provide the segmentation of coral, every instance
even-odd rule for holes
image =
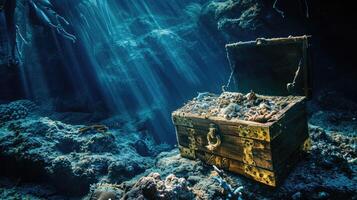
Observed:
[[[204,171],[204,167],[202,166],[200,161],[194,161],[183,158],[179,154],[177,149],[175,149],[175,150],[167,152],[163,152],[158,155],[157,157],[156,166],[154,167],[154,171],[158,172],[163,176],[167,176],[170,174],[174,174],[177,176],[181,177],[185,177],[196,176],[202,174]]]
[[[145,171],[140,165],[134,162],[130,163],[131,162],[116,161],[118,162],[113,162],[108,168],[108,178],[113,182],[121,183],[122,181],[127,180],[132,177]]]
[[[149,198],[150,199],[166,200],[185,199],[193,199],[194,195],[191,190],[187,186],[187,181],[183,178],[178,178],[172,174],[168,175],[165,180],[161,180],[160,174],[156,173],[150,173],[149,175],[141,178],[136,182],[133,186],[124,196],[125,199],[145,199]]]
[[[72,167],[71,162],[69,158],[65,156],[59,156],[53,160],[51,168],[53,174],[54,173],[60,175],[60,176],[72,173]]]
[[[111,152],[115,153],[115,152],[119,151],[119,150],[116,144],[114,135],[110,133],[106,133],[108,134],[101,134],[99,135],[97,134],[89,138],[89,139],[82,148],[83,151],[88,152],[96,153]]]
[[[57,190],[64,192],[67,192],[73,194],[80,194],[84,191],[88,190],[88,185],[97,181],[94,173],[89,174],[84,171],[80,174],[75,171],[72,165],[74,164],[70,157],[71,156],[59,156],[54,159],[48,167],[47,166],[49,176],[52,184],[56,186]]]
[[[33,111],[35,109],[36,105],[32,102],[28,100],[17,100],[19,101],[15,101],[8,104],[4,104],[0,105],[0,123],[24,118],[28,116],[29,112]]]
[[[118,200],[122,197],[123,193],[123,189],[118,185],[114,184],[103,183],[99,183],[97,184],[91,185],[91,191],[89,196],[89,200],[107,200],[109,199],[114,200]]]
[[[58,143],[56,143],[56,148],[60,151],[64,153],[79,152],[80,150],[80,142],[75,139],[72,137],[68,136],[64,136],[64,137],[59,139]]]
[[[311,137],[314,141],[312,144],[311,150],[316,156],[316,164],[317,164],[324,168],[329,169],[333,168],[338,167],[347,173],[352,173],[351,169],[349,169],[348,163],[354,165],[356,164],[357,150],[357,142],[356,138],[352,137],[345,136],[337,133],[332,133],[328,134],[322,129],[318,127],[311,126],[310,131]]]
[[[25,118],[21,119],[4,122],[0,128],[0,162],[8,165],[0,165],[0,174],[11,174],[33,180],[46,180],[59,191],[72,195],[82,195],[87,193],[89,189],[89,185],[104,180],[111,181],[114,183],[121,183],[144,171],[146,167],[153,164],[153,158],[148,156],[141,156],[133,145],[138,141],[145,143],[149,149],[156,145],[149,137],[144,138],[137,132],[129,132],[133,130],[128,130],[125,134],[118,136],[119,132],[111,130],[103,132],[101,126],[91,126],[91,128],[83,132],[78,131],[82,126],[69,125],[46,117],[39,116],[37,112]],[[158,149],[162,149],[158,144]]]

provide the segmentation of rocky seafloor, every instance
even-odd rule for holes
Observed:
[[[169,145],[163,144],[159,145],[155,143],[154,138],[148,134],[145,128],[145,121],[140,120],[134,121],[125,121],[125,117],[118,116],[103,120],[99,124],[83,125],[70,125],[54,119],[66,120],[65,115],[44,110],[27,100],[22,100],[0,105],[0,174],[20,178],[20,182],[34,181],[42,183],[48,183],[60,193],[71,196],[82,196],[88,193],[90,185],[102,181],[117,183],[127,180],[141,173],[154,164],[154,157],[163,150],[171,149]],[[7,198],[0,195],[1,199]]]
[[[326,93],[317,99],[317,109],[313,104],[310,109],[309,123],[312,146],[311,151],[303,155],[300,162],[281,186],[274,190],[240,176],[228,173],[217,174],[217,170],[200,162],[181,158],[177,150],[165,145],[158,145],[145,129],[145,122],[141,119],[129,122],[124,115],[100,121],[91,113],[63,113],[45,112],[30,101],[25,100],[0,105],[0,199],[160,199],[310,199],[357,199],[356,160],[357,104],[340,98],[340,94]],[[176,16],[162,17],[163,24],[171,24],[163,29],[157,29],[151,15],[129,19],[116,29],[121,30],[138,26],[148,31],[133,32],[135,40],[125,37],[114,38],[114,45],[109,48],[97,41],[99,48],[98,54],[105,54],[112,49],[121,53],[126,49],[136,49],[126,55],[125,64],[129,66],[146,58],[150,55],[164,59],[165,66],[170,62],[164,50],[168,48],[178,57],[183,56],[188,52],[193,53],[202,46],[197,45],[195,34],[203,40],[206,32],[216,35],[212,40],[219,41],[222,47],[228,42],[244,40],[253,40],[258,37],[287,36],[293,32],[288,22],[281,26],[290,19],[280,17],[279,13],[272,9],[272,2],[267,1],[247,0],[243,1],[237,0],[213,1],[201,7],[202,1],[198,0],[184,8],[187,15],[181,19]],[[341,20],[335,17],[336,11],[346,7],[327,9],[319,6],[316,10],[322,10],[322,16],[317,17],[313,27],[331,27],[335,30],[345,30],[349,23],[344,23],[340,26],[326,26],[332,19]],[[327,61],[329,68],[340,69],[343,65]],[[334,77],[328,78],[328,82],[343,80],[332,73]],[[190,21],[197,21],[202,32],[196,33],[197,26]],[[52,56],[44,57],[54,63],[59,62]],[[78,124],[84,121],[92,123],[84,125],[71,125],[74,121]],[[326,59],[331,56],[325,56],[317,51],[319,59]],[[343,51],[343,59],[347,59],[345,54],[349,51]],[[203,59],[208,59],[212,54],[207,54]],[[336,33],[336,31],[320,31],[328,33]],[[326,36],[330,47],[331,38]],[[313,45],[322,49],[324,45]],[[341,31],[340,35],[344,36],[346,31]],[[210,82],[217,76],[216,71]],[[113,69],[108,63],[108,69]],[[122,84],[115,82],[117,86]],[[211,51],[216,54],[216,50]]]
[[[319,110],[310,113],[309,128],[312,144],[310,151],[302,154],[300,161],[292,171],[282,185],[275,189],[262,185],[241,176],[218,170],[199,161],[182,158],[176,148],[171,148],[167,145],[158,145],[142,126],[141,120],[134,121],[126,121],[119,117],[107,119],[91,125],[72,125],[56,120],[58,114],[43,111],[31,101],[23,100],[0,105],[0,167],[1,171],[0,186],[0,199],[357,199],[357,176],[357,147],[356,130],[357,124],[353,111],[331,110],[326,110],[321,102],[313,103],[309,106],[309,110]]]

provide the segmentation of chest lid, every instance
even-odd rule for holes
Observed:
[[[290,36],[286,38],[273,38],[271,39],[259,38],[254,41],[242,42],[234,43],[226,45],[227,54],[232,70],[232,83],[231,87],[238,92],[246,93],[252,90],[259,94],[275,96],[284,96],[293,95],[310,97],[312,89],[311,78],[311,62],[309,48],[309,42],[310,36],[302,36],[294,37]]]

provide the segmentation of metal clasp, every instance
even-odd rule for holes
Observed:
[[[216,125],[211,123],[209,128],[209,132],[207,133],[207,137],[208,145],[206,147],[208,150],[213,151],[217,149],[221,144],[221,138],[218,132]]]

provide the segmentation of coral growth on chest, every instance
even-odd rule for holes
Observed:
[[[232,119],[238,119],[257,122],[263,123],[267,122],[276,121],[278,116],[279,112],[283,110],[286,106],[299,100],[299,97],[290,96],[288,97],[262,96],[256,94],[252,92],[246,94],[230,92],[224,92],[220,95],[204,92],[206,93],[199,93],[199,95],[191,101],[188,102],[184,107],[180,109],[181,112],[195,114],[205,116],[213,116],[222,117],[229,120]]]

